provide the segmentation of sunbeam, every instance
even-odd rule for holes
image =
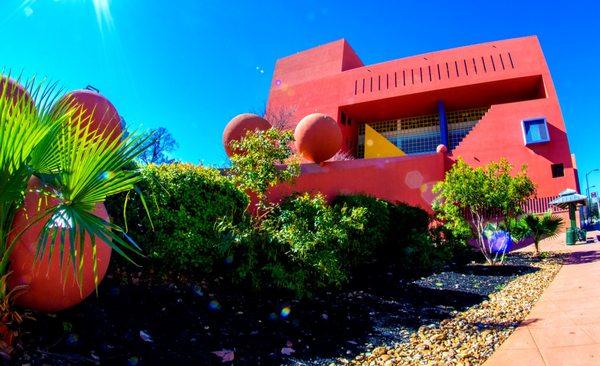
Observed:
[[[109,29],[112,28],[113,21],[112,20],[112,16],[110,10],[110,0],[93,0],[93,3],[96,15],[97,22],[99,26],[101,31],[103,31],[105,27]]]

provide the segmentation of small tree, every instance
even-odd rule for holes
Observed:
[[[502,221],[514,218],[521,213],[523,204],[535,191],[534,185],[527,175],[525,165],[516,175],[511,175],[512,166],[503,158],[498,162],[492,162],[482,167],[473,168],[459,158],[457,162],[446,174],[445,180],[436,184],[433,191],[439,195],[434,202],[434,209],[442,221],[457,235],[476,237],[478,246],[489,264],[495,264],[498,256],[493,253],[490,243],[486,243],[484,235],[484,228],[489,222],[497,225]]]
[[[549,212],[541,216],[530,214],[526,215],[523,220],[527,227],[529,232],[528,234],[533,238],[534,242],[536,255],[540,255],[539,246],[539,242],[544,239],[555,236],[563,223],[562,217],[554,216]]]
[[[171,153],[178,148],[178,143],[167,129],[163,127],[159,127],[159,128],[151,130],[147,133],[151,136],[151,143],[147,149],[139,156],[139,160],[146,164],[162,164],[167,163],[167,164],[175,162],[175,159],[170,157],[170,153]]]
[[[240,188],[256,197],[256,216],[259,222],[270,212],[270,206],[267,201],[267,191],[275,185],[292,181],[299,175],[300,171],[298,160],[293,153],[290,145],[293,141],[293,135],[291,131],[284,131],[274,128],[264,131],[249,132],[245,137],[238,141],[232,141],[231,146],[236,153],[231,157],[231,165],[230,174],[233,180]]]
[[[254,113],[261,116],[265,119],[270,122],[273,127],[280,130],[284,130],[289,129],[290,123],[294,121],[294,117],[296,108],[291,107],[287,106],[283,106],[275,108],[267,108],[266,104],[259,109],[256,109]]]

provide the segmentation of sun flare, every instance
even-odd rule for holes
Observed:
[[[112,25],[112,18],[110,10],[110,0],[93,0],[94,10],[95,8],[96,18],[101,31],[105,26],[109,29]]]

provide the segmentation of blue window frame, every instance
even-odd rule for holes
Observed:
[[[548,142],[550,138],[547,125],[547,122],[545,118],[535,118],[531,119],[523,120],[522,123],[523,134],[525,145]]]

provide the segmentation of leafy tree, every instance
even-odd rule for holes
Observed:
[[[256,217],[258,222],[268,214],[272,208],[267,201],[267,193],[270,188],[278,184],[289,182],[296,178],[301,173],[297,157],[294,156],[290,145],[293,141],[293,135],[291,131],[282,131],[274,128],[264,131],[249,132],[243,139],[231,143],[233,150],[237,152],[231,158],[231,166],[229,173],[233,180],[240,188],[256,197]]]
[[[540,255],[539,246],[539,242],[544,239],[555,236],[559,228],[562,226],[563,222],[562,217],[554,216],[549,212],[541,216],[530,214],[527,215],[522,219],[529,231],[529,235],[533,238],[534,242],[536,255]]]
[[[146,164],[169,164],[177,161],[171,157],[171,153],[178,148],[178,143],[167,129],[163,127],[160,127],[149,131],[148,135],[151,136],[150,143],[147,149],[143,151],[139,158],[139,160]]]
[[[439,195],[434,202],[434,209],[440,218],[456,235],[477,238],[477,245],[489,264],[496,264],[497,256],[493,254],[490,245],[485,243],[484,228],[489,222],[498,225],[501,221],[513,219],[522,212],[522,204],[534,193],[535,189],[533,182],[527,177],[525,165],[516,174],[511,175],[512,167],[504,158],[497,162],[492,162],[482,167],[474,168],[465,163],[461,158],[446,174],[445,180],[436,184],[433,190]]]

